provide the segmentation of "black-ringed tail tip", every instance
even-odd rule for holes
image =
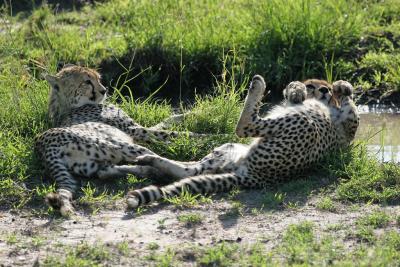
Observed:
[[[128,194],[126,201],[128,209],[134,209],[138,207],[139,205],[139,198],[131,194],[129,196]]]

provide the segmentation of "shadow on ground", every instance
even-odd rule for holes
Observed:
[[[67,0],[69,1],[61,0],[7,0],[0,2],[0,8],[4,8],[10,12],[8,13],[14,16],[21,12],[22,12],[28,15],[33,11],[39,8],[43,5],[48,4],[52,6],[56,11],[64,11],[79,10],[86,5],[93,5],[97,2],[102,2],[102,0]]]

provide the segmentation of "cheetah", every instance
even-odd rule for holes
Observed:
[[[264,80],[261,76],[255,75],[251,82],[247,97],[236,128],[236,134],[240,137],[254,137],[250,145],[231,143],[225,144],[217,148],[198,162],[179,162],[152,155],[139,156],[135,162],[140,165],[154,167],[178,181],[162,187],[150,186],[141,189],[129,191],[127,195],[127,204],[129,209],[167,197],[178,195],[184,190],[194,193],[202,194],[229,190],[234,187],[253,188],[265,187],[290,180],[296,174],[308,168],[323,157],[328,151],[348,145],[354,138],[359,122],[359,118],[356,107],[352,99],[353,88],[351,84],[341,80],[330,84],[325,81],[312,79],[304,82],[292,82],[284,89],[285,102],[275,107],[264,117],[259,116],[260,103],[266,88]]]
[[[59,211],[64,217],[74,214],[74,209],[71,203],[73,197],[79,186],[76,176],[104,179],[122,177],[128,174],[133,174],[139,177],[157,177],[157,170],[150,166],[139,166],[127,165],[141,155],[156,155],[152,151],[133,142],[165,141],[177,136],[177,132],[161,130],[156,128],[146,128],[136,123],[125,113],[114,105],[104,103],[107,91],[100,81],[100,74],[93,69],[72,65],[67,65],[54,76],[46,74],[45,78],[51,86],[48,111],[50,120],[54,126],[37,137],[35,144],[36,150],[50,176],[55,179],[57,189],[55,193],[49,193],[46,197],[46,202],[52,207]]]

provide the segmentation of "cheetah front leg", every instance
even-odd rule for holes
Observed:
[[[347,81],[340,80],[333,83],[333,94],[338,101],[340,105],[340,107],[334,115],[333,122],[334,120],[335,125],[341,129],[345,136],[343,137],[346,144],[348,145],[354,138],[359,125],[359,117],[358,113],[357,108],[353,100],[353,86]]]
[[[57,187],[57,192],[48,193],[45,198],[46,203],[54,209],[59,210],[62,216],[67,217],[72,216],[75,212],[72,203],[73,195],[79,187],[79,183],[73,176],[70,172],[60,156],[61,151],[59,151],[56,149],[48,149],[45,153],[46,165],[50,175],[55,179]]]

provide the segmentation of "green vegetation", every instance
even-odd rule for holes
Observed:
[[[381,211],[377,211],[360,218],[357,222],[357,224],[363,226],[370,226],[374,228],[382,228],[388,225],[388,224],[390,220],[390,216],[385,213]]]
[[[319,200],[319,201],[316,205],[316,206],[318,209],[327,211],[334,212],[338,209],[337,208],[331,198],[326,196]]]
[[[170,197],[165,199],[166,201],[167,202],[179,208],[186,208],[195,206],[201,204],[210,203],[211,199],[208,197],[198,194],[193,194],[186,190],[182,190],[181,194],[177,196]]]
[[[195,213],[185,213],[187,214],[182,214],[178,216],[178,221],[179,221],[187,225],[187,226],[191,226],[202,223],[203,217],[201,214]]]
[[[5,240],[8,245],[12,245],[17,243],[18,242],[18,238],[16,234],[15,233],[11,233],[7,235]]]
[[[346,249],[340,242],[335,240],[332,236],[324,236],[318,239],[315,237],[313,224],[309,222],[303,222],[298,224],[289,226],[285,232],[283,238],[282,243],[270,251],[266,251],[260,243],[253,245],[243,245],[224,243],[214,246],[204,248],[200,247],[192,247],[183,251],[177,250],[172,258],[173,253],[170,251],[164,255],[153,256],[153,260],[160,262],[167,259],[173,265],[192,264],[194,263],[200,266],[300,266],[369,266],[392,265],[400,262],[400,257],[398,253],[400,246],[400,235],[395,231],[389,231],[385,233],[377,240],[375,244],[365,243],[361,243],[355,246],[353,250]],[[183,262],[185,253],[193,256],[190,262]]]
[[[329,174],[330,176],[340,178],[339,183],[336,189],[336,194],[340,200],[358,201],[382,203],[397,203],[400,199],[400,167],[394,163],[381,164],[378,160],[370,157],[367,152],[366,144],[362,143],[356,143],[353,147],[330,155],[323,160],[319,166],[322,173]]]
[[[389,215],[384,212],[380,211],[375,211],[358,219],[356,222],[356,229],[355,233],[350,233],[350,237],[356,237],[359,241],[372,243],[376,241],[376,237],[374,231],[374,229],[378,228],[382,228],[386,227],[389,223],[391,219]]]
[[[104,263],[113,259],[113,253],[107,248],[103,245],[96,246],[88,245],[86,242],[75,247],[71,247],[67,249],[66,255],[64,259],[60,259],[60,257],[56,257],[50,256],[45,259],[42,266],[77,266],[81,267],[86,266],[103,266]]]
[[[181,125],[171,126],[175,129],[209,133],[228,133],[223,135],[193,140],[184,135],[169,144],[152,144],[150,148],[167,157],[182,160],[194,160],[203,156],[214,147],[229,141],[247,142],[234,136],[233,130],[241,108],[241,98],[252,73],[259,72],[265,76],[270,88],[278,89],[291,80],[312,77],[334,79],[338,76],[360,84],[376,82],[394,86],[398,81],[398,49],[399,17],[393,8],[395,0],[379,4],[354,1],[290,1],[283,5],[276,1],[262,3],[239,1],[233,6],[223,1],[213,2],[157,1],[153,3],[146,1],[135,2],[115,0],[84,6],[78,10],[55,12],[52,5],[38,6],[13,15],[8,4],[3,4],[3,18],[0,22],[0,59],[0,122],[0,205],[19,208],[40,198],[54,187],[48,181],[33,152],[33,137],[49,127],[46,110],[48,87],[41,75],[46,72],[55,73],[58,63],[69,62],[100,68],[106,83],[115,90],[109,101],[118,104],[136,120],[144,125],[154,125],[172,114],[172,106],[166,101],[157,101],[153,97],[138,101],[134,97],[156,91],[161,95],[178,95],[181,100],[196,91],[212,87],[212,94],[196,96],[190,113]],[[361,145],[332,158],[342,164],[329,165],[329,172],[343,179],[338,185],[337,194],[341,200],[387,202],[397,201],[399,194],[399,167],[389,164],[381,165],[368,157]],[[84,186],[80,204],[94,205],[93,213],[108,199],[114,200],[123,195],[127,187],[137,187],[134,178],[118,182],[117,188],[99,189],[98,184]],[[276,207],[282,204],[284,195],[266,196],[266,202]],[[357,78],[350,74],[358,68],[362,70]],[[298,203],[287,201],[286,207],[297,207]],[[369,52],[363,53],[366,46]]]
[[[143,1],[111,0],[64,10],[48,5],[38,5],[39,1],[18,1],[19,6],[11,9],[6,2],[1,3],[0,34],[0,206],[4,209],[28,210],[35,215],[54,217],[53,211],[44,206],[43,197],[55,188],[34,153],[34,137],[50,127],[47,115],[48,86],[42,77],[45,72],[54,73],[65,63],[74,63],[99,69],[105,83],[112,91],[109,101],[118,105],[139,123],[148,126],[155,125],[172,114],[177,106],[180,112],[190,111],[181,124],[170,126],[176,130],[188,130],[201,133],[222,134],[193,140],[184,134],[167,144],[154,143],[148,146],[160,155],[179,160],[198,160],[218,145],[228,142],[249,142],[234,135],[234,128],[242,106],[244,92],[252,75],[258,73],[265,77],[273,97],[277,98],[284,85],[293,80],[315,77],[329,80],[346,79],[365,90],[379,88],[385,91],[400,88],[400,4],[398,0],[377,1],[313,0],[266,1],[230,0],[214,1]],[[387,265],[399,262],[400,237],[398,233],[387,231],[378,235],[375,229],[389,226],[392,219],[399,225],[400,217],[389,217],[384,213],[374,212],[356,221],[354,232],[348,233],[347,238],[356,242],[354,249],[348,251],[335,236],[316,236],[316,225],[306,222],[290,226],[283,235],[281,244],[266,251],[263,244],[249,245],[223,243],[211,246],[189,248],[190,257],[183,257],[181,251],[172,249],[156,251],[162,246],[150,242],[146,260],[162,267],[194,262],[201,266],[229,266],[236,264],[243,266],[319,265]],[[390,163],[382,164],[367,155],[365,143],[357,143],[348,149],[332,153],[310,172],[299,176],[297,180],[263,191],[261,201],[256,204],[241,200],[242,191],[233,190],[227,199],[232,204],[219,219],[235,221],[249,213],[257,216],[267,211],[278,212],[282,209],[300,209],[311,194],[318,197],[316,207],[321,210],[335,212],[339,201],[354,208],[365,203],[398,204],[400,200],[400,166]],[[83,182],[76,209],[93,214],[100,210],[114,208],[128,189],[139,188],[153,182],[131,176],[111,183],[92,180]],[[43,262],[43,266],[87,266],[118,265],[121,258],[130,256],[129,243],[122,242],[114,246],[82,244],[74,247],[66,247],[61,259],[50,254]],[[211,203],[211,196],[194,195],[183,190],[182,195],[165,200],[175,208],[186,209]],[[193,212],[180,215],[177,220],[186,224],[203,224],[204,218]],[[14,232],[3,237],[7,246],[16,246],[23,239]],[[29,239],[29,247],[44,247],[49,238],[35,237]],[[336,224],[328,227],[332,234],[348,225]],[[166,230],[165,219],[158,219],[158,230]],[[137,209],[136,215],[146,213],[148,207]]]

